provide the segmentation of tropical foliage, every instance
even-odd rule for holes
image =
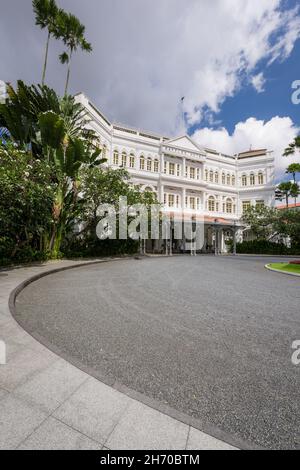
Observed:
[[[0,264],[8,264],[12,262],[21,262],[46,258],[49,241],[49,234],[52,229],[53,222],[52,215],[52,209],[55,197],[56,185],[52,179],[52,167],[44,161],[34,158],[31,153],[17,149],[11,144],[4,146],[0,144]]]
[[[101,158],[100,144],[94,132],[88,129],[85,109],[70,96],[58,97],[54,91],[46,86],[28,86],[19,80],[16,90],[9,85],[9,99],[6,104],[0,105],[0,125],[9,130],[10,142],[1,147],[1,167],[0,179],[1,191],[6,191],[7,197],[2,197],[1,221],[7,221],[2,224],[0,258],[16,261],[22,258],[24,250],[34,258],[56,258],[62,256],[62,250],[70,255],[72,246],[76,246],[77,255],[79,246],[84,247],[84,253],[91,253],[94,246],[100,252],[103,248],[96,239],[97,209],[100,203],[114,204],[118,213],[118,196],[127,196],[129,204],[153,202],[153,196],[147,193],[143,193],[129,184],[128,175],[124,170],[113,171],[103,167],[105,160]],[[132,242],[128,244],[115,242],[110,245],[110,251],[135,250],[137,245]],[[11,206],[11,218],[7,215]],[[33,225],[35,217],[37,226]],[[77,230],[78,225],[83,229]]]
[[[243,221],[245,225],[252,233],[257,241],[264,241],[272,243],[280,243],[284,244],[286,240],[290,240],[290,247],[293,251],[300,253],[300,211],[293,209],[280,210],[275,208],[261,207],[251,207],[243,214]]]

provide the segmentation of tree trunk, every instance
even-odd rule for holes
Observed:
[[[42,81],[42,85],[44,85],[45,81],[46,72],[48,56],[49,45],[50,37],[50,33],[48,30],[48,34],[46,46],[45,57],[43,70]]]
[[[65,96],[67,95],[69,83],[70,75],[71,62],[72,56],[73,51],[71,49],[69,57],[68,66],[67,76],[65,88]]]

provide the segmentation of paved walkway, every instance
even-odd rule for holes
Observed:
[[[9,295],[19,284],[31,276],[57,268],[82,264],[79,262],[62,261],[0,272],[0,339],[6,343],[7,353],[7,365],[0,365],[0,449],[126,449],[191,450],[214,449],[226,450],[235,448],[229,445],[150,407],[145,405],[110,387],[73,366],[40,344],[23,330],[11,316],[8,305]]]

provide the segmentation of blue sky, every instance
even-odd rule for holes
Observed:
[[[300,41],[298,40],[290,57],[283,62],[277,62],[266,68],[264,63],[257,70],[263,70],[265,75],[266,82],[264,88],[264,92],[258,94],[251,84],[245,84],[243,88],[233,97],[228,97],[221,107],[221,111],[216,115],[216,119],[223,124],[231,134],[234,129],[236,123],[245,120],[250,116],[254,116],[258,119],[269,120],[274,116],[289,116],[296,124],[300,125],[300,105],[294,105],[291,100],[292,89],[290,84],[295,80],[300,80]],[[209,122],[204,120],[204,125],[209,125]],[[188,131],[193,132],[193,127]]]

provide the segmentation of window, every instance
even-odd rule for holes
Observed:
[[[153,159],[149,158],[147,160],[147,171],[152,171],[152,160]]]
[[[225,185],[225,173],[222,173],[222,184]]]
[[[180,164],[178,164],[176,165],[177,171],[177,176],[180,176]]]
[[[175,164],[173,163],[169,163],[169,174],[171,175],[175,175]]]
[[[115,165],[119,165],[119,155],[118,151],[114,151],[113,158],[113,164]]]
[[[195,168],[194,167],[190,167],[190,177],[191,179],[195,179]]]
[[[185,171],[185,176],[187,179],[188,176],[188,172],[189,168],[190,167],[186,166]]]
[[[176,207],[179,208],[179,195],[176,195]]]
[[[166,205],[167,201],[167,195],[168,194],[164,193],[164,205]]]
[[[200,178],[200,170],[198,167],[196,171],[196,177],[198,181]]]
[[[218,172],[215,172],[215,183],[217,183],[218,185],[219,181],[219,176]]]
[[[102,151],[102,158],[105,159],[107,158],[107,147],[108,146],[104,145]]]
[[[124,169],[127,165],[127,155],[124,151],[122,154],[122,166]]]
[[[213,196],[210,196],[208,200],[208,209],[210,212],[214,212],[215,210],[215,200]]]
[[[230,174],[227,174],[226,182],[228,186],[229,185],[231,184],[231,178]]]
[[[209,172],[209,181],[212,182],[213,182],[214,178],[214,174],[212,170]]]
[[[188,198],[186,195],[185,200],[185,207],[188,208]]]
[[[208,181],[208,171],[209,170],[205,169],[205,181]]]
[[[255,176],[256,175],[252,174],[250,176],[250,185],[253,185],[251,186],[255,185]]]
[[[200,210],[200,198],[197,198],[197,210]]]
[[[167,171],[167,163],[168,162],[164,161],[164,172],[166,175]]]
[[[145,160],[143,156],[141,156],[140,159],[140,169],[143,170],[145,169]]]
[[[256,208],[262,208],[266,205],[265,204],[264,200],[257,200],[256,203]]]
[[[174,207],[174,196],[173,194],[169,194],[168,197],[168,206],[170,207]]]
[[[135,164],[135,158],[133,154],[130,154],[129,164],[130,168],[134,168]]]
[[[190,197],[190,208],[194,210],[196,209],[196,202],[195,197]]]
[[[233,174],[231,179],[232,181],[231,182],[232,186],[235,186],[236,183],[236,179],[234,175]]]
[[[247,186],[247,176],[246,175],[242,175],[242,186]]]
[[[231,202],[231,200],[227,200],[226,203],[226,213],[227,213],[231,214],[233,210],[232,200]]]
[[[262,185],[263,183],[264,185],[264,177],[263,173],[260,172],[258,175],[258,184]]]
[[[159,172],[159,162],[156,158],[154,161],[154,172]]]
[[[247,208],[248,210],[251,206],[251,202],[249,201],[243,201],[242,203],[242,207],[243,213],[247,211]]]

